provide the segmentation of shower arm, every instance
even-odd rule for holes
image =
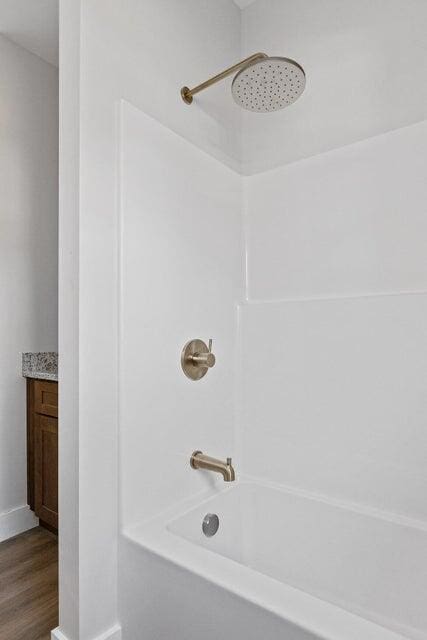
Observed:
[[[198,93],[227,77],[240,69],[253,63],[260,59],[268,58],[267,54],[259,52],[248,57],[222,72],[216,75],[204,82],[191,89],[185,86],[181,90],[181,96],[186,104],[191,104],[193,101],[193,96]]]

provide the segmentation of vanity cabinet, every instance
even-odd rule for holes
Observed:
[[[40,524],[57,531],[58,527],[58,383],[54,381],[27,379],[27,457],[28,501],[30,507],[40,519]]]

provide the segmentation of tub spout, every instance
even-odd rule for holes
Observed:
[[[206,469],[222,475],[225,482],[231,482],[235,480],[235,472],[232,463],[232,459],[228,457],[225,462],[221,460],[205,455],[200,451],[194,451],[190,459],[190,464],[193,469]]]

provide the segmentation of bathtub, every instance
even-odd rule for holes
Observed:
[[[427,638],[427,534],[426,524],[354,507],[350,508],[300,492],[244,479],[177,506],[153,521],[127,529],[121,537],[119,561],[120,572],[121,618],[124,640],[219,640],[225,636],[242,640],[395,640]],[[202,519],[208,512],[219,516],[219,530],[212,538],[202,533]]]

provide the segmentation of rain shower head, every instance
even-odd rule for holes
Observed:
[[[295,102],[305,89],[305,73],[301,66],[291,59],[280,57],[268,57],[243,68],[235,77],[232,83],[232,94],[236,103],[245,109],[256,112],[269,112],[281,109]]]
[[[232,94],[236,103],[244,109],[260,113],[277,111],[295,102],[300,96],[304,90],[306,82],[305,73],[302,67],[294,60],[282,57],[270,57],[264,53],[256,53],[194,88],[182,87],[181,92],[182,99],[188,104],[192,103],[194,95],[214,84],[237,71],[232,83]]]

